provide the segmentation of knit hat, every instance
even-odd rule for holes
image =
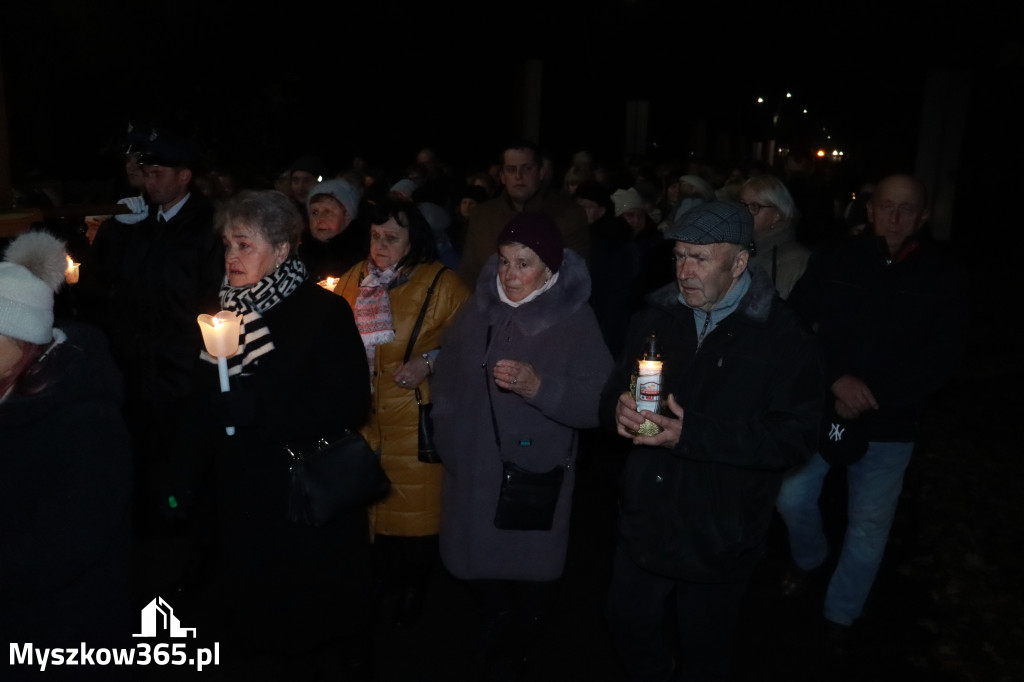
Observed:
[[[0,262],[0,334],[35,344],[47,344],[53,339],[53,312],[54,294],[64,281],[67,263],[64,243],[45,232],[28,232],[14,239],[7,249],[4,262]]]
[[[728,243],[737,244],[747,248],[751,247],[753,228],[753,220],[749,211],[743,204],[733,201],[712,201],[702,203],[677,216],[673,224],[665,230],[664,238],[700,245],[716,243]]]
[[[637,208],[644,208],[644,203],[640,194],[636,188],[632,187],[628,189],[619,189],[612,193],[611,198],[615,208],[615,214],[617,217],[623,215],[626,211]]]
[[[548,214],[534,211],[519,213],[508,222],[499,235],[497,241],[498,246],[511,243],[519,243],[533,250],[553,273],[558,271],[563,261],[564,240],[556,223]]]
[[[705,201],[712,201],[717,197],[713,186],[708,181],[701,177],[696,175],[682,175],[679,180],[692,186],[698,191],[698,195]]]
[[[390,191],[392,192],[402,194],[410,199],[417,188],[417,184],[411,179],[406,178],[398,181],[391,186]]]
[[[433,234],[436,236],[444,234],[451,224],[452,220],[451,214],[441,206],[432,202],[419,202],[417,207],[430,226]]]
[[[307,209],[311,207],[313,200],[319,195],[327,195],[337,200],[345,209],[350,219],[357,218],[360,199],[359,191],[350,183],[343,179],[333,179],[321,182],[314,186],[309,192],[307,200]]]

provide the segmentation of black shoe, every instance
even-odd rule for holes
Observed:
[[[824,629],[826,644],[827,648],[831,654],[839,658],[848,656],[854,644],[854,638],[853,627],[850,625],[844,625],[825,619],[825,625]]]
[[[784,572],[779,584],[779,590],[782,596],[786,598],[794,598],[806,592],[811,576],[812,571],[804,571],[798,568],[794,565],[790,564]]]

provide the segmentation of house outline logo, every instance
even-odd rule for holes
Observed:
[[[172,607],[159,596],[154,599],[141,610],[141,632],[131,636],[135,638],[146,638],[157,637],[159,633],[166,632],[171,637],[196,637],[196,628],[182,628],[179,619],[174,615]]]

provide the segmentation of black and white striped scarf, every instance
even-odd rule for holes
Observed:
[[[252,286],[233,287],[227,284],[226,277],[219,294],[222,309],[231,311],[242,316],[238,351],[228,359],[228,374],[232,376],[252,374],[252,365],[260,358],[274,349],[269,329],[262,315],[295,291],[309,277],[302,259],[290,258]],[[200,354],[203,360],[216,364],[218,360],[204,351]]]

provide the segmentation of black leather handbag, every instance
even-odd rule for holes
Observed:
[[[437,464],[443,462],[434,444],[433,437],[434,430],[431,415],[432,404],[423,402],[421,393],[418,386],[415,390],[415,396],[418,407],[418,460],[425,463]],[[423,303],[408,342],[403,362],[408,362],[411,355],[436,284],[446,267],[442,267],[437,273],[429,286]]]
[[[503,475],[494,522],[496,528],[506,530],[551,530],[554,516],[565,472],[565,468],[559,465],[547,472],[535,472],[525,469],[510,461],[503,461]]]
[[[415,393],[419,411],[418,436],[418,460],[426,463],[437,464],[442,462],[433,440],[433,424],[431,416],[432,404],[422,402],[421,393],[417,387]]]
[[[391,483],[380,463],[380,459],[361,434],[355,431],[346,431],[341,437],[332,440],[322,439],[304,448],[288,445],[284,445],[285,452],[291,459],[287,517],[289,521],[321,527],[345,511],[370,504],[388,493]]]

